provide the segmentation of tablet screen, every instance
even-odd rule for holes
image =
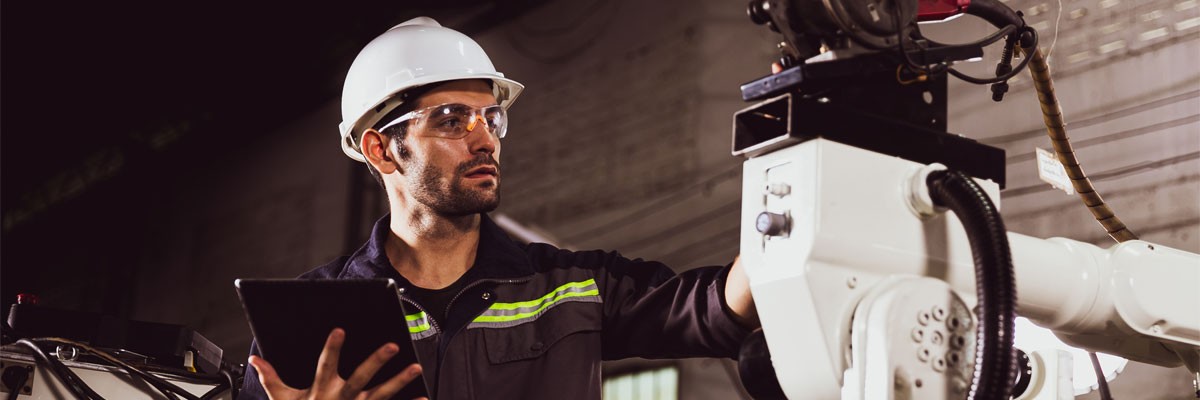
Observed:
[[[345,330],[345,339],[339,358],[338,371],[344,380],[370,355],[385,343],[396,343],[401,350],[375,374],[366,388],[371,388],[393,377],[409,365],[417,362],[405,320],[405,312],[394,282],[389,279],[355,280],[310,280],[238,279],[235,283],[249,323],[263,358],[272,364],[285,384],[294,388],[306,388],[312,385],[319,357],[329,333],[336,327]],[[395,398],[408,399],[428,395],[423,380],[419,377],[406,386]]]

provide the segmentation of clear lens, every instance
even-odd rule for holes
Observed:
[[[488,123],[488,127],[491,132],[499,138],[505,138],[507,127],[507,115],[505,109],[498,105],[495,106],[487,107],[481,110],[485,119]]]
[[[499,105],[477,108],[461,104],[445,104],[415,111],[404,115],[386,126],[390,126],[412,119],[418,119],[417,132],[424,135],[456,139],[465,137],[473,131],[486,125],[488,131],[499,138],[503,138],[506,134],[507,124],[506,111]]]

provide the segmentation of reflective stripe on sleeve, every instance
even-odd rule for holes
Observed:
[[[537,299],[512,303],[505,303],[497,302],[492,305],[468,325],[468,329],[481,328],[502,328],[514,326],[534,321],[552,307],[569,302],[579,302],[602,303],[594,278],[585,281],[568,283],[558,287],[549,293]]]
[[[431,324],[428,315],[423,311],[418,313],[405,316],[407,326],[412,340],[418,340],[430,337],[437,333],[437,329]]]

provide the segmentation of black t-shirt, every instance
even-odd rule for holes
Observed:
[[[468,274],[464,275],[447,287],[440,289],[427,289],[418,287],[414,285],[406,289],[406,293],[425,309],[426,312],[437,321],[445,323],[448,317],[448,308],[449,304],[468,282],[466,278]]]

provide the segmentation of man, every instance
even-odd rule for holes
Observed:
[[[485,215],[499,205],[501,139],[507,132],[507,109],[524,87],[496,72],[483,50],[469,38],[426,18],[418,18],[399,25],[372,41],[358,56],[348,74],[343,94],[342,146],[347,155],[364,163],[385,188],[391,213],[378,222],[369,241],[352,256],[343,257],[305,274],[300,278],[392,278],[398,283],[412,313],[412,339],[420,362],[375,388],[363,388],[381,365],[397,351],[395,343],[383,346],[344,381],[336,372],[337,355],[343,340],[355,340],[337,329],[330,334],[313,385],[307,389],[286,387],[266,360],[252,354],[242,394],[252,398],[387,398],[422,373],[432,395],[440,399],[496,398],[501,399],[600,398],[600,360],[627,358],[734,357],[742,340],[757,323],[746,279],[736,260],[731,266],[694,269],[677,276],[660,263],[626,259],[613,252],[574,252],[543,244],[517,245]]]

